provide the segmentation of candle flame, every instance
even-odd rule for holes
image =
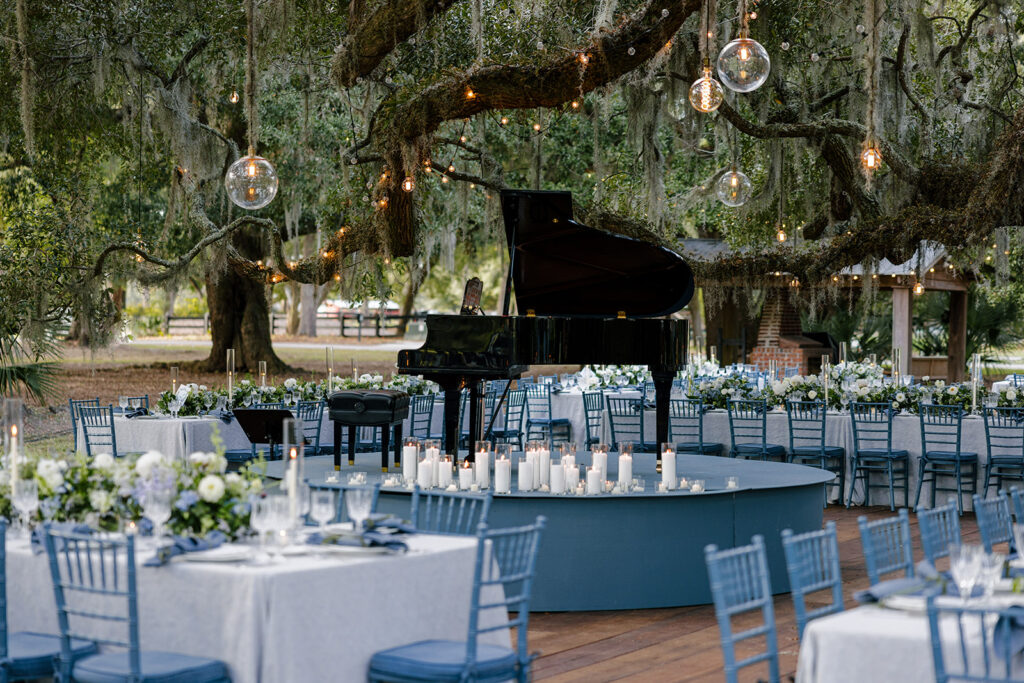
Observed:
[[[17,425],[11,425],[11,435],[12,437],[17,438],[18,434],[18,429]]]
[[[298,458],[297,457],[297,448],[293,447],[292,447],[289,452],[289,458],[293,460]]]

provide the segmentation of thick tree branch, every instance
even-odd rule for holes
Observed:
[[[941,18],[952,19],[957,25],[960,35],[958,42],[953,45],[949,45],[942,48],[936,57],[935,66],[938,67],[947,54],[951,54],[954,60],[961,54],[964,47],[972,35],[975,22],[988,4],[988,0],[983,0],[969,17],[965,29],[960,29],[960,23],[950,17],[934,17],[933,19]]]
[[[910,32],[910,24],[908,19],[904,17],[903,27],[898,44],[895,67],[899,84],[907,98],[919,113],[922,119],[921,133],[925,140],[930,139],[930,116],[921,103],[911,90],[908,80],[906,66],[906,49]]]

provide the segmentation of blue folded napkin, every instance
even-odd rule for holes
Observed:
[[[149,411],[145,407],[141,407],[134,409],[125,409],[123,414],[126,419],[134,418],[140,416],[145,416],[149,415]]]
[[[1024,652],[1024,607],[1018,606],[1012,606],[1005,609],[996,624],[993,634],[993,648],[996,654],[1000,656],[1009,648],[1011,655],[1015,655]]]
[[[225,424],[230,424],[234,417],[232,412],[228,410],[213,410],[209,414],[222,420]]]
[[[390,529],[397,533],[416,533],[416,528],[410,522],[396,517],[387,517],[382,519],[370,521],[370,530],[381,529]]]
[[[404,552],[408,550],[407,544],[398,538],[395,534],[383,533],[370,530],[358,535],[346,535],[313,533],[308,537],[307,542],[312,545],[333,545],[357,547],[384,547],[393,552]]]
[[[63,532],[68,532],[78,534],[91,534],[93,530],[88,525],[74,522],[49,522],[44,526],[53,530]],[[30,539],[31,549],[34,554],[40,554],[45,552],[45,543],[44,539],[45,533],[43,526],[38,526],[32,530]]]
[[[144,563],[145,566],[162,566],[169,562],[173,557],[191,552],[196,552],[208,550],[218,547],[226,541],[227,537],[221,531],[210,531],[204,538],[185,536],[177,536],[173,538],[171,543],[158,548],[155,555]]]
[[[943,588],[941,583],[917,577],[905,577],[880,582],[866,589],[856,592],[853,596],[854,600],[861,604],[867,604],[876,603],[890,596],[897,595],[919,596],[924,597],[942,594]]]

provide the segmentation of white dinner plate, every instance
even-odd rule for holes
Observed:
[[[175,558],[182,561],[195,562],[241,562],[250,560],[253,556],[253,550],[251,547],[242,545],[224,545],[208,550],[185,553]]]

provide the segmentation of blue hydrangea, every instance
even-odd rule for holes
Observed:
[[[174,504],[177,509],[184,511],[191,507],[199,501],[199,497],[197,493],[193,491],[187,490],[181,493]]]

